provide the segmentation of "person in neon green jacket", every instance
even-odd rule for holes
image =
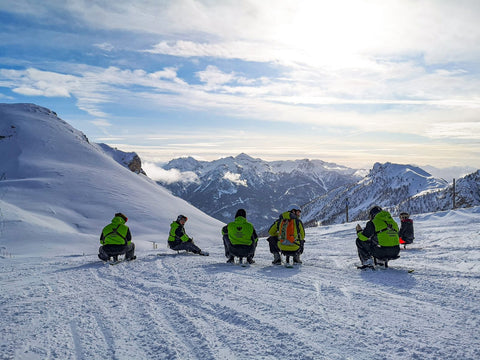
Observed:
[[[273,265],[281,265],[281,253],[287,256],[287,260],[291,256],[293,256],[293,262],[301,265],[300,255],[304,252],[305,232],[303,222],[300,220],[301,212],[300,208],[292,208],[292,209],[281,214],[277,220],[272,224],[269,230],[270,237],[266,238],[269,244],[270,251],[274,256]],[[286,240],[290,237],[290,241]]]
[[[120,255],[125,254],[125,260],[132,260],[136,258],[134,254],[135,246],[131,241],[132,238],[129,227],[125,225],[128,219],[123,213],[116,213],[110,224],[104,227],[100,236],[100,242],[102,245],[99,249],[98,257],[104,261],[108,261],[112,257],[116,258]]]
[[[254,226],[246,220],[246,213],[245,209],[238,209],[235,216],[235,220],[222,228],[222,232],[225,251],[225,256],[228,258],[227,263],[234,263],[234,256],[240,257],[240,262],[245,256],[249,264],[256,263],[253,259],[257,245],[258,239]]]
[[[400,251],[398,231],[399,231],[398,225],[388,212],[383,210],[378,206],[373,206],[369,212],[370,219],[366,224],[364,230],[358,223],[356,227],[357,235],[356,244],[359,258],[363,267],[369,267],[373,266],[373,258],[380,259],[393,259],[397,258]]]
[[[186,233],[184,226],[188,218],[183,215],[178,215],[177,220],[173,221],[170,226],[170,230],[168,240],[168,246],[173,250],[179,251],[182,250],[205,256],[209,256],[209,253],[201,250],[193,241],[193,238],[189,237]]]

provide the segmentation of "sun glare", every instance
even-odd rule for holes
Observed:
[[[374,7],[369,2],[359,1],[348,2],[344,1],[326,2],[308,1],[302,1],[292,14],[291,21],[280,24],[277,39],[285,44],[289,51],[296,53],[289,56],[313,65],[346,66],[353,63],[358,63],[360,57],[369,49],[374,48],[379,40],[379,30],[384,17],[380,15],[382,11],[378,4]]]

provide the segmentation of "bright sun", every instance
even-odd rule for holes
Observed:
[[[360,1],[343,1],[327,2],[310,0],[300,2],[291,17],[289,22],[278,24],[277,40],[282,42],[289,51],[299,52],[307,63],[322,65],[333,64],[337,66],[358,61],[364,52],[379,46],[382,36],[379,32],[384,26],[386,7],[380,6],[376,3]]]

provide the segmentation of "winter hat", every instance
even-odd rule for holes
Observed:
[[[124,219],[126,223],[128,220],[127,216],[122,213],[118,212],[120,213],[116,213],[115,216],[116,217],[120,217]]]
[[[236,213],[235,218],[236,218],[240,216],[246,218],[246,211],[243,209],[238,209]]]
[[[178,222],[184,219],[186,222],[188,219],[186,216],[182,215],[178,215],[177,219],[177,223]]]
[[[369,212],[370,218],[371,219],[373,219],[378,213],[382,211],[382,208],[378,206],[375,206],[371,208]]]

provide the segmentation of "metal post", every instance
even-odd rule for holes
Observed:
[[[455,201],[456,195],[456,188],[455,177],[453,180],[453,186],[452,197],[453,209],[457,208],[456,207],[456,203]]]
[[[348,224],[349,220],[349,212],[348,214],[349,208],[349,201],[347,196],[346,201],[346,221]]]

